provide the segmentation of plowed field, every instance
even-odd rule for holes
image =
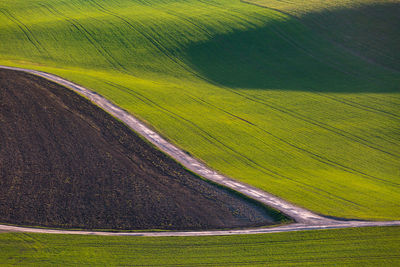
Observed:
[[[0,77],[0,222],[5,223],[74,228],[107,229],[204,229],[266,225],[274,222],[267,214],[266,209],[244,200],[240,197],[206,182],[191,174],[174,161],[152,147],[124,125],[84,98],[61,86],[41,78],[26,74],[1,69]]]

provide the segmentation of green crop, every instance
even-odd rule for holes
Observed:
[[[186,237],[151,237],[147,238],[139,237],[117,237],[62,235],[12,233],[0,234],[0,261],[2,265],[33,265],[37,266],[60,265],[65,266],[69,265],[146,266],[175,266],[179,265],[190,266],[281,266],[302,265],[325,266],[329,265],[342,266],[395,266],[400,264],[399,244],[400,240],[400,227],[386,227],[384,228],[367,228],[313,231],[286,233],[236,236]]]

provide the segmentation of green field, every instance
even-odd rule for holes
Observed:
[[[330,265],[341,266],[345,265],[360,266],[396,266],[400,264],[400,251],[398,245],[400,241],[400,227],[387,227],[385,228],[366,228],[323,231],[313,231],[258,235],[199,237],[179,237],[157,238],[85,236],[65,235],[25,234],[18,233],[0,234],[0,263],[6,265],[30,265],[41,266],[52,265],[67,266],[71,265],[134,266],[262,266],[283,266],[302,265],[325,266]]]
[[[262,0],[253,2],[282,10],[286,13],[234,0],[144,1],[112,0],[1,0],[0,5],[0,64],[25,67],[51,72],[93,89],[139,117],[181,147],[221,172],[317,212],[340,217],[387,220],[400,218],[400,93],[400,61],[398,53],[400,30],[398,17],[400,1],[358,1],[364,4],[350,5],[348,1],[337,1],[326,8],[321,8],[322,1],[310,1],[306,7],[298,4],[282,6],[282,1]],[[371,16],[381,23],[375,27],[361,28]],[[343,24],[332,18],[348,18]],[[361,43],[367,33],[369,42]],[[350,29],[345,34],[341,29]]]

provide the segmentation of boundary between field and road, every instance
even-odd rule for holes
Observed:
[[[389,226],[400,225],[400,221],[368,221],[339,219],[335,219],[322,216],[303,208],[297,206],[266,192],[241,182],[232,179],[218,173],[169,142],[138,119],[129,113],[98,94],[88,89],[52,74],[35,70],[4,66],[0,65],[0,69],[5,69],[24,72],[38,76],[66,87],[76,92],[85,97],[115,117],[123,122],[130,128],[150,142],[160,150],[170,156],[189,170],[202,177],[215,183],[231,189],[240,193],[265,205],[280,211],[295,221],[293,224],[274,227],[270,227],[251,229],[200,231],[178,231],[156,232],[113,232],[76,230],[63,230],[22,227],[6,225],[0,225],[0,230],[36,233],[67,234],[95,235],[136,236],[195,236],[218,235],[253,234],[283,232],[307,230],[327,229],[353,227],[378,226]]]

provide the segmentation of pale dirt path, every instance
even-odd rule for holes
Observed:
[[[246,234],[268,233],[331,228],[374,226],[400,225],[400,221],[377,222],[357,221],[351,221],[332,219],[314,213],[306,209],[297,206],[266,192],[241,182],[239,182],[218,173],[167,141],[131,114],[111,102],[98,94],[88,89],[52,74],[34,70],[4,66],[0,65],[0,68],[30,73],[50,80],[66,87],[84,96],[109,113],[123,122],[133,130],[145,138],[159,149],[173,158],[191,171],[209,180],[239,192],[255,200],[280,211],[296,221],[294,224],[270,228],[272,227],[254,229],[238,230],[181,232],[128,232],[124,233],[106,232],[76,231],[43,229],[18,227],[14,226],[0,225],[0,230],[42,233],[86,234],[107,235],[125,235],[148,236],[185,236]]]
[[[212,236],[231,235],[254,234],[263,234],[272,233],[289,232],[311,230],[336,229],[354,227],[390,226],[400,226],[400,221],[375,222],[367,221],[337,221],[339,222],[316,225],[309,225],[301,223],[296,223],[282,226],[250,229],[224,230],[191,231],[175,231],[153,232],[105,232],[85,230],[66,230],[48,229],[34,228],[0,225],[0,231],[13,232],[37,233],[56,234],[64,234],[87,235],[114,236],[146,236],[157,237],[180,236]]]

